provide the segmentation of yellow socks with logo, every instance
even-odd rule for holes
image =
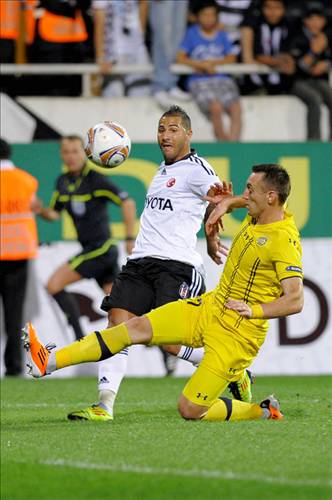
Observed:
[[[100,361],[110,357],[119,352],[124,348],[132,344],[126,325],[123,323],[114,327],[97,332],[93,332],[82,339],[71,344],[55,352],[55,364],[54,369],[58,369],[77,364],[88,362]],[[51,372],[53,367],[48,365],[48,368]]]

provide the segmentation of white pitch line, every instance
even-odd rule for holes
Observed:
[[[151,475],[158,475],[175,476],[211,479],[250,481],[256,481],[264,483],[273,483],[291,486],[332,486],[332,481],[325,482],[317,480],[295,480],[284,477],[276,477],[252,474],[245,474],[235,473],[231,471],[209,470],[201,470],[161,468],[157,468],[145,466],[138,466],[129,464],[119,465],[104,464],[81,462],[74,462],[62,459],[40,461],[40,465],[65,467],[79,469],[106,471],[125,473],[133,473]]]
[[[78,406],[88,406],[88,404],[85,400],[85,402],[74,402],[69,404],[59,403],[11,403],[1,402],[1,409],[20,408],[25,408],[29,409],[38,408],[66,408]],[[158,401],[140,401],[138,402],[130,402],[130,404],[123,402],[117,402],[116,405],[117,407],[121,406],[128,407],[143,407],[147,405],[150,407],[169,408],[170,404],[168,403],[162,403]],[[296,401],[296,405],[302,404],[306,405],[315,404],[321,403],[323,401],[317,399],[317,400],[300,401]],[[292,404],[295,402],[293,401],[282,400],[282,404]]]
[[[76,402],[68,404],[60,403],[7,403],[5,402],[1,403],[1,408],[52,408],[66,408],[76,406],[88,406],[88,404],[85,400],[85,402]],[[119,406],[143,407],[147,405],[151,406],[155,406],[159,408],[165,407],[169,407],[169,404],[165,403],[146,401],[143,400],[139,402],[131,402],[130,405],[124,402],[117,402],[116,405]]]

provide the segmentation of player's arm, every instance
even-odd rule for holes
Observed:
[[[135,236],[136,232],[135,228],[136,220],[136,202],[130,197],[129,197],[127,192],[120,189],[121,188],[105,176],[99,175],[96,178],[95,190],[93,192],[93,196],[97,198],[100,197],[104,198],[118,206],[121,210],[122,214],[122,218],[125,228],[126,253],[130,254],[134,246]]]
[[[41,207],[40,211],[36,213],[38,215],[44,219],[50,221],[55,221],[59,219],[60,218],[60,214],[56,211],[53,209],[49,207]]]
[[[269,319],[288,316],[301,312],[304,303],[303,284],[302,279],[297,276],[282,279],[281,284],[283,292],[282,296],[275,300],[269,303],[258,304],[252,306],[242,301],[229,299],[226,304],[227,308],[238,312],[243,317],[255,319]]]
[[[46,220],[50,221],[54,221],[59,220],[60,216],[59,212],[61,211],[60,204],[58,200],[59,192],[55,191],[52,196],[51,202],[49,207],[44,207],[41,199],[37,198],[32,202],[32,209],[35,214]]]
[[[125,237],[126,245],[126,251],[129,255],[132,251],[134,246],[135,238],[136,211],[136,205],[135,201],[131,198],[126,198],[121,205],[122,217],[125,228],[126,238]]]
[[[210,202],[206,210],[204,218],[204,229],[207,245],[207,252],[210,257],[216,264],[220,265],[223,261],[223,256],[227,257],[228,253],[228,247],[223,244],[220,239],[219,234],[219,226],[222,225],[222,221],[221,221],[210,228],[209,234],[207,233],[206,228],[206,223],[210,215],[215,208],[216,205],[214,203]],[[227,196],[232,194],[232,183],[223,182],[222,184],[215,185],[211,186],[207,194],[208,198],[216,195],[217,189],[220,196]]]

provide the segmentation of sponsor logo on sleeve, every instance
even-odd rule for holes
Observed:
[[[302,269],[300,267],[296,266],[287,266],[286,269],[286,271],[289,271],[302,273]]]

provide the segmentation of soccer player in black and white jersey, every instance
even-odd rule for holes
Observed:
[[[202,257],[196,250],[197,235],[207,210],[207,202],[202,198],[210,192],[210,187],[220,181],[207,161],[200,157],[190,147],[192,132],[190,118],[184,110],[177,106],[173,106],[160,117],[158,128],[158,142],[164,158],[148,189],[143,212],[140,221],[140,230],[133,250],[121,272],[115,280],[111,293],[103,300],[102,309],[108,311],[110,325],[117,325],[135,316],[140,316],[157,307],[172,301],[202,294],[205,290]],[[99,421],[112,420],[114,400],[126,371],[128,351],[124,350],[117,355],[99,363],[99,402],[82,410],[72,412],[67,417],[72,420],[90,420]],[[165,346],[168,351],[197,365],[203,357],[203,348],[195,349],[178,346]],[[227,250],[221,243],[218,237],[207,237],[207,247],[209,255],[215,262],[220,264]],[[250,380],[239,381],[237,389],[233,395],[239,398],[250,398]],[[240,393],[244,382],[246,394]],[[227,193],[227,187],[224,183],[224,188]]]

